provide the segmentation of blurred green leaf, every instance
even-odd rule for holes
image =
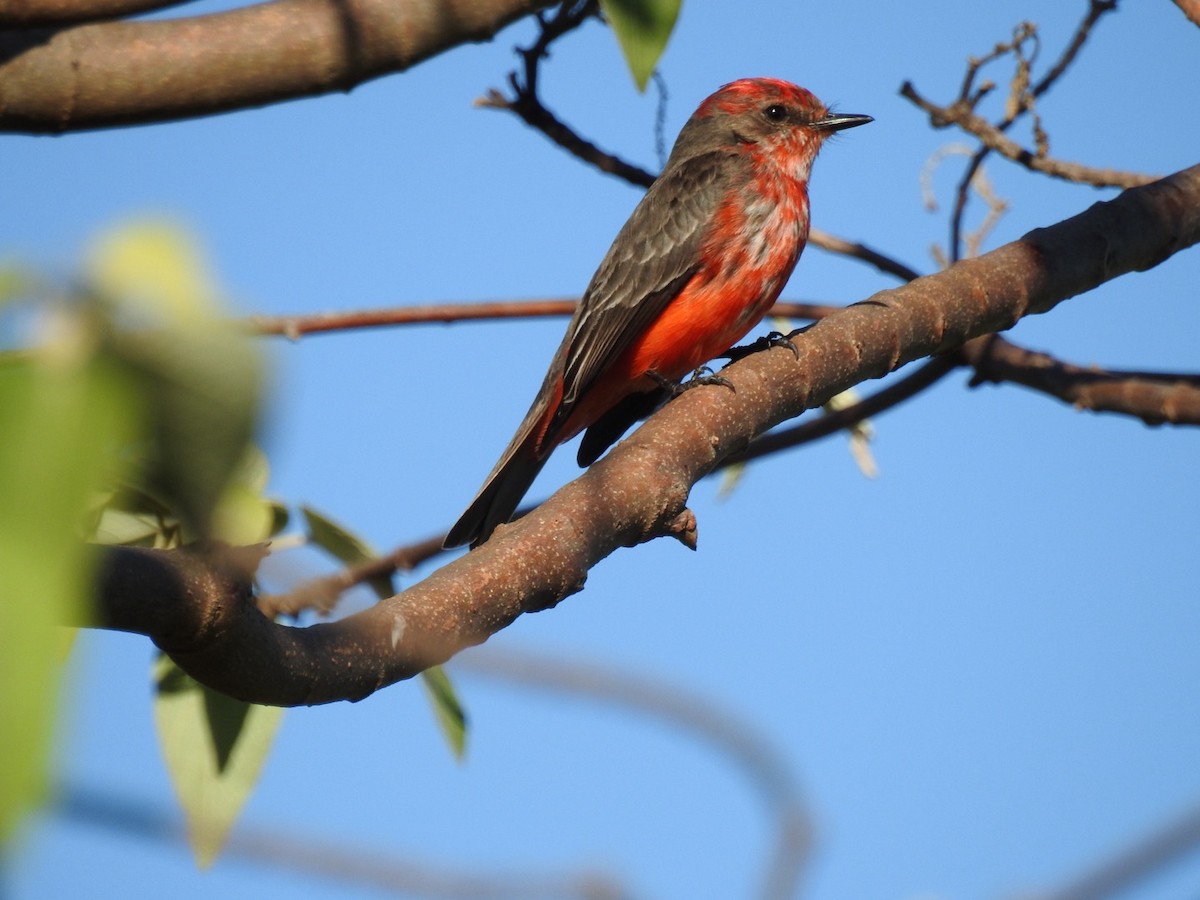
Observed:
[[[256,784],[282,718],[284,709],[245,703],[210,690],[189,677],[164,655],[160,655],[153,670],[157,690],[154,705],[156,726],[163,755],[186,818],[190,843],[199,866],[207,867],[216,859],[243,805]]]
[[[269,466],[265,454],[256,446],[248,445],[242,458],[231,474],[231,478],[219,500],[214,515],[214,533],[229,544],[248,545],[265,541],[274,533],[273,529],[277,519],[275,504],[264,497],[263,493],[269,480]]]
[[[639,91],[644,91],[672,32],[678,16],[682,0],[600,0],[600,5],[618,41]]]
[[[311,541],[345,564],[352,565],[375,559],[378,555],[368,543],[338,523],[309,506],[305,505],[300,508],[305,520]],[[381,574],[366,582],[381,600],[396,594],[393,580],[390,575]]]
[[[272,537],[281,533],[286,529],[290,521],[290,511],[288,506],[282,502],[277,500],[268,500],[269,507],[271,515],[271,523],[269,533]]]
[[[467,716],[450,679],[441,666],[435,666],[422,672],[423,683],[429,695],[439,727],[456,758],[461,761],[464,757],[466,748]]]
[[[746,466],[744,462],[729,464],[722,471],[717,491],[719,499],[725,499],[732,495],[741,482],[746,472]]]
[[[92,246],[86,269],[90,286],[106,298],[117,300],[132,327],[158,327],[194,320],[205,326],[220,306],[219,295],[191,239],[181,227],[164,220],[142,220],[104,231]]]
[[[165,529],[162,519],[151,514],[130,512],[117,509],[107,508],[102,510],[90,536],[95,543],[107,545],[117,545],[147,547],[151,548],[161,546],[159,539]]]
[[[181,230],[163,222],[142,222],[109,231],[95,244],[85,271],[87,287],[108,304],[119,328],[112,335],[112,350],[140,377],[149,408],[154,440],[148,455],[147,488],[162,493],[188,524],[202,536],[210,533],[213,508],[243,459],[255,427],[262,376],[261,361],[251,339],[222,318],[220,300],[197,250]]]
[[[0,305],[5,304],[29,290],[33,283],[33,278],[27,271],[15,264],[0,264]]]
[[[88,595],[94,554],[80,536],[88,506],[120,443],[132,433],[137,410],[128,383],[117,370],[90,356],[93,345],[80,334],[41,347],[24,361],[0,367],[0,545],[0,595],[4,600],[4,627],[0,629],[0,720],[6,733],[4,763],[0,768],[0,842],[11,836],[20,816],[43,798],[47,787],[47,758],[58,699],[64,622],[80,620]]]

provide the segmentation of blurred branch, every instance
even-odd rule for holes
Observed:
[[[632,895],[608,874],[587,872],[560,875],[472,874],[464,870],[435,867],[415,857],[405,860],[392,850],[385,855],[371,855],[358,848],[275,829],[237,827],[222,850],[224,858],[235,858],[331,879],[334,883],[363,885],[397,895],[442,898],[446,900],[505,900],[516,897],[538,900],[620,900]],[[186,831],[178,817],[153,806],[107,792],[79,786],[69,786],[60,792],[53,810],[66,819],[143,839],[187,844]]]
[[[505,652],[489,647],[463,654],[454,661],[454,672],[472,672],[552,692],[585,697],[617,706],[622,710],[636,710],[676,727],[707,743],[734,762],[756,788],[775,821],[776,838],[759,895],[770,900],[787,900],[796,896],[810,851],[812,839],[811,819],[787,762],[751,724],[740,720],[732,711],[723,709],[690,691],[664,684],[660,677],[639,676],[605,666],[520,652]]]
[[[1200,240],[1200,165],[1132,191],[991,252],[833,313],[796,338],[800,358],[784,348],[752,354],[721,371],[735,390],[691,390],[664,407],[610,453],[524,518],[500,529],[485,545],[446,565],[406,591],[343,620],[300,628],[274,624],[259,612],[244,583],[195,553],[114,548],[106,552],[96,593],[95,625],[149,634],[191,676],[218,691],[246,701],[278,705],[313,704],[361,698],[483,641],[525,613],[549,608],[581,589],[591,567],[617,549],[668,535],[695,541],[695,516],[685,505],[691,486],[759,434],[869,378],[880,378],[910,361],[951,351],[973,338],[1007,328],[1026,315],[1040,313],[1129,271],[1149,269]]]
[[[1031,893],[1029,897],[1038,900],[1103,900],[1120,895],[1139,882],[1161,875],[1163,869],[1200,847],[1200,805],[1195,805],[1175,819],[1164,824],[1103,860],[1093,869],[1084,873],[1067,885],[1051,891]]]
[[[0,29],[15,29],[44,26],[60,26],[73,23],[103,20],[138,14],[179,5],[189,0],[0,0]]]
[[[550,4],[548,0],[329,0],[277,0],[214,14],[187,18],[95,23],[69,27],[0,32],[0,132],[51,133],[181,119],[346,90],[368,80],[405,69],[462,43],[489,39],[508,23]]]

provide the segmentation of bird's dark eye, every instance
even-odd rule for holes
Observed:
[[[787,118],[788,111],[786,107],[780,104],[772,104],[764,109],[763,112],[766,118],[773,122],[781,122]]]

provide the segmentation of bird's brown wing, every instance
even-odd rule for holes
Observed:
[[[664,310],[700,267],[700,248],[742,157],[715,152],[688,159],[663,173],[630,216],[595,273],[572,320],[563,347],[563,395],[556,422],[564,422],[580,397]]]

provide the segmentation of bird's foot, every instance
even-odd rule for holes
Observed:
[[[727,351],[722,358],[726,358],[733,362],[738,361],[754,353],[778,347],[786,347],[799,359],[799,351],[792,339],[812,326],[805,326],[794,330],[786,335],[777,331],[773,331],[744,346],[734,347]]]
[[[726,379],[716,374],[707,366],[701,366],[694,370],[686,381],[679,381],[667,378],[659,373],[652,370],[647,372],[647,376],[657,383],[660,388],[665,391],[673,398],[693,388],[708,385],[718,385],[734,390],[733,384]]]

